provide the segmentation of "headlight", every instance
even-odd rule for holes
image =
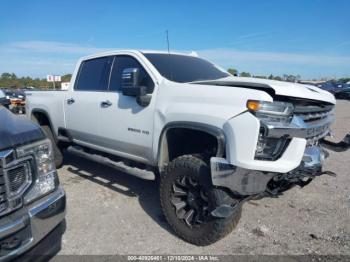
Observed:
[[[290,140],[288,137],[268,137],[266,130],[266,126],[271,125],[280,125],[289,124],[292,120],[293,116],[294,108],[293,104],[286,102],[275,101],[275,102],[258,101],[254,100],[247,100],[247,106],[248,110],[254,114],[261,122],[261,126],[257,143],[255,155],[255,159],[260,160],[269,160],[273,161],[279,158],[289,144]]]
[[[284,151],[288,145],[290,141],[291,140],[286,137],[275,138],[273,137],[268,137],[264,136],[262,132],[260,132],[256,148],[255,157],[255,159],[260,160],[266,160],[273,161],[279,158]]]
[[[247,104],[247,108],[252,111],[260,113],[275,115],[283,116],[287,116],[292,114],[294,110],[294,108],[293,104],[286,102],[277,102],[279,101],[271,102],[250,100],[249,100],[248,100]]]
[[[293,104],[286,102],[278,102],[280,101],[271,102],[251,100],[247,100],[247,106],[248,110],[255,114],[259,119],[268,122],[290,122],[292,119],[294,108]]]
[[[58,183],[58,179],[53,157],[52,146],[50,140],[46,139],[46,140],[41,141],[21,147],[22,148],[17,149],[17,153],[18,157],[22,157],[30,155],[34,156],[35,163],[37,168],[35,174],[33,186],[30,189],[24,196],[24,202],[28,203],[41,197],[52,191],[57,187]]]

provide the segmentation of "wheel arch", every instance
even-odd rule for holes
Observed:
[[[224,132],[219,127],[201,123],[193,122],[189,122],[172,122],[165,125],[161,133],[158,143],[158,147],[157,162],[159,170],[162,171],[165,165],[173,159],[169,155],[170,150],[169,139],[168,135],[171,131],[176,130],[191,131],[197,134],[201,134],[205,136],[212,137],[216,142],[216,147],[215,154],[212,156],[223,157],[225,154],[225,141],[226,141]],[[187,151],[183,153],[188,153]]]
[[[52,123],[51,119],[49,115],[46,110],[40,109],[33,109],[30,114],[31,120],[35,122],[40,126],[44,125],[48,125],[49,126],[56,141],[57,143],[57,136]]]

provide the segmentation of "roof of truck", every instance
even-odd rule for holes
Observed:
[[[173,54],[181,55],[192,56],[198,56],[198,54],[194,51],[187,52],[175,51],[171,51],[169,52],[165,50],[139,50],[139,52],[147,54],[151,53],[156,54],[170,54],[168,53]]]
[[[85,56],[80,59],[85,60],[98,57],[105,56],[113,55],[118,54],[128,53],[151,54],[149,53],[156,54],[168,54],[177,55],[194,56],[198,56],[198,55],[195,51],[187,52],[170,51],[169,53],[165,50],[145,50],[127,49],[124,49],[120,50],[111,50],[93,54],[86,56]]]

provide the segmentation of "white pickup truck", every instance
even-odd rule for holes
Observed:
[[[154,180],[159,176],[161,206],[168,223],[181,238],[196,245],[209,245],[232,231],[240,219],[242,204],[249,199],[276,196],[295,185],[304,186],[317,176],[323,174],[322,165],[327,155],[321,144],[341,151],[348,148],[349,136],[341,143],[333,144],[323,139],[330,134],[330,126],[334,119],[333,111],[335,100],[333,95],[313,86],[251,78],[234,77],[213,64],[196,56],[184,54],[129,50],[109,52],[85,57],[78,61],[68,91],[27,91],[27,115],[42,126],[47,135],[53,141],[57,167],[62,164],[62,149],[108,165],[140,178]]]

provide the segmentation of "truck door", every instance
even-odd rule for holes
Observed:
[[[127,68],[139,68],[142,85],[147,87],[147,93],[152,95],[155,86],[154,82],[144,66],[134,57],[130,55],[117,55],[114,59],[110,77],[109,92],[104,92],[101,94],[100,121],[100,135],[104,141],[103,146],[114,151],[121,156],[143,162],[148,162],[152,161],[152,148],[153,124],[155,101],[153,96],[148,106],[140,106],[137,102],[135,97],[126,96],[122,94],[121,88],[122,74],[123,70]]]
[[[113,56],[108,57],[101,57],[84,61],[82,62],[73,87],[67,93],[65,102],[66,122],[66,127],[76,143],[87,143],[95,145],[98,144],[101,121],[100,116],[100,102],[103,98],[101,97],[102,91],[107,91],[111,66],[113,60]]]

